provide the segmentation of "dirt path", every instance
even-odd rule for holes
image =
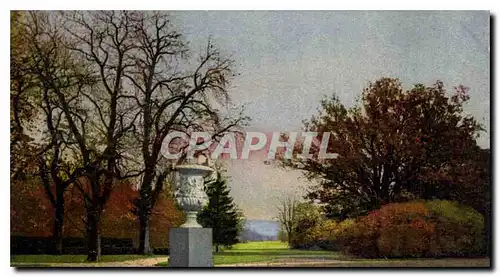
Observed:
[[[374,261],[366,260],[347,260],[299,259],[288,259],[279,261],[237,264],[219,265],[217,267],[490,267],[490,259],[484,258],[479,258],[477,259],[428,259],[406,260],[372,260]]]
[[[53,267],[153,267],[157,264],[161,262],[167,262],[169,257],[154,257],[152,258],[136,259],[132,260],[116,262],[111,262],[89,263],[55,263],[47,264]]]

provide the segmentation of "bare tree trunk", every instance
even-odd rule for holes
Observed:
[[[93,204],[87,211],[87,227],[88,249],[88,254],[87,261],[91,261],[95,262],[100,260],[101,254],[100,236],[99,231],[99,211]]]
[[[142,254],[150,254],[153,252],[150,246],[149,241],[149,218],[150,217],[141,215],[139,216],[140,220],[140,234],[139,253]]]
[[[155,199],[153,198],[157,195],[153,192],[152,185],[154,174],[153,167],[149,167],[146,171],[145,176],[141,185],[140,196],[138,200],[138,215],[140,224],[139,247],[139,254],[151,254],[152,252],[149,241],[149,223],[151,211],[155,203]],[[159,182],[163,182],[160,179]]]
[[[53,229],[52,238],[51,253],[58,255],[62,254],[63,227],[64,225],[64,197],[65,185],[61,183],[59,179],[55,179],[55,187],[56,191],[55,196],[51,190],[51,181],[48,175],[48,170],[45,165],[45,161],[41,155],[40,160],[40,167],[39,172],[41,179],[46,195],[49,199],[52,205],[54,214]],[[55,175],[52,171],[52,175]]]
[[[53,235],[54,247],[54,254],[59,255],[61,255],[63,251],[63,237],[64,215],[64,199],[63,197],[62,192],[58,192],[57,201],[54,210],[55,215]]]

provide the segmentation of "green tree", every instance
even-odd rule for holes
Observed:
[[[230,194],[230,190],[227,186],[227,180],[223,178],[220,172],[217,172],[217,176],[215,180],[206,184],[206,192],[209,198],[209,201],[206,207],[198,213],[198,222],[205,228],[212,228],[213,238],[213,243],[216,248],[216,252],[219,252],[220,246],[230,246],[238,243],[238,237],[240,229],[241,214],[238,210],[229,194]]]
[[[282,242],[285,238],[291,248],[300,236],[307,230],[313,227],[324,218],[323,217],[319,208],[310,202],[300,202],[292,197],[288,197],[281,199],[277,207],[278,213],[277,219],[281,226],[278,235],[279,238]]]
[[[292,235],[289,239],[290,243],[289,242],[290,247],[295,248],[302,246],[306,238],[307,232],[316,226],[324,220],[324,218],[319,207],[314,204],[310,202],[300,202],[296,204],[295,211],[295,221],[293,225],[293,230]]]
[[[236,209],[237,216],[239,220],[238,221],[237,228],[238,238],[238,242],[242,242],[240,238],[243,233],[245,225],[245,220],[246,222],[245,216],[243,212],[240,208],[236,206],[235,211]]]

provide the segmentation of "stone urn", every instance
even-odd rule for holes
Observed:
[[[179,227],[183,228],[202,228],[202,226],[197,223],[197,214],[208,202],[208,197],[206,194],[204,186],[204,178],[215,171],[208,166],[196,164],[189,164],[187,165],[183,165],[175,166],[175,170],[179,173],[179,180],[175,196],[182,210],[185,212],[187,220],[184,224]]]

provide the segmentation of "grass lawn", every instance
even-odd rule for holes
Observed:
[[[11,255],[11,264],[39,264],[62,263],[82,263],[86,262],[87,255]],[[147,258],[154,256],[134,255],[102,255],[100,262],[116,262]]]
[[[267,241],[265,242],[252,242],[237,244],[231,249],[226,249],[218,253],[214,253],[214,260],[215,266],[228,266],[242,264],[249,266],[253,263],[263,266],[270,262],[269,266],[317,267],[490,267],[490,258],[478,258],[474,259],[462,258],[430,259],[355,259],[343,256],[338,252],[317,250],[297,250],[289,249],[286,243],[275,241]],[[22,267],[52,267],[73,265],[78,267],[105,266],[111,266],[106,262],[112,262],[113,266],[141,266],[168,266],[167,256],[119,255],[103,255],[101,260],[98,264],[86,262],[86,255],[12,255],[11,260],[11,266]]]
[[[233,246],[232,249],[226,249],[218,253],[214,252],[214,265],[234,264],[260,262],[268,262],[277,261],[283,259],[307,259],[311,258],[318,259],[339,259],[341,255],[337,252],[316,250],[294,250],[288,249],[288,244],[277,241],[266,241],[262,242],[251,242],[238,244]],[[160,266],[168,266],[168,262],[166,262],[157,264]]]
[[[474,259],[460,258],[436,259],[355,259],[343,256],[339,252],[315,250],[298,250],[288,249],[288,244],[276,241],[267,241],[265,242],[251,242],[234,245],[232,249],[225,250],[222,252],[214,253],[214,262],[215,266],[221,266],[235,264],[249,264],[254,263],[258,264],[267,263],[273,263],[269,266],[286,266],[286,263],[294,267],[489,267],[491,261],[487,258],[478,258]],[[159,266],[168,266],[168,262],[156,264]]]

